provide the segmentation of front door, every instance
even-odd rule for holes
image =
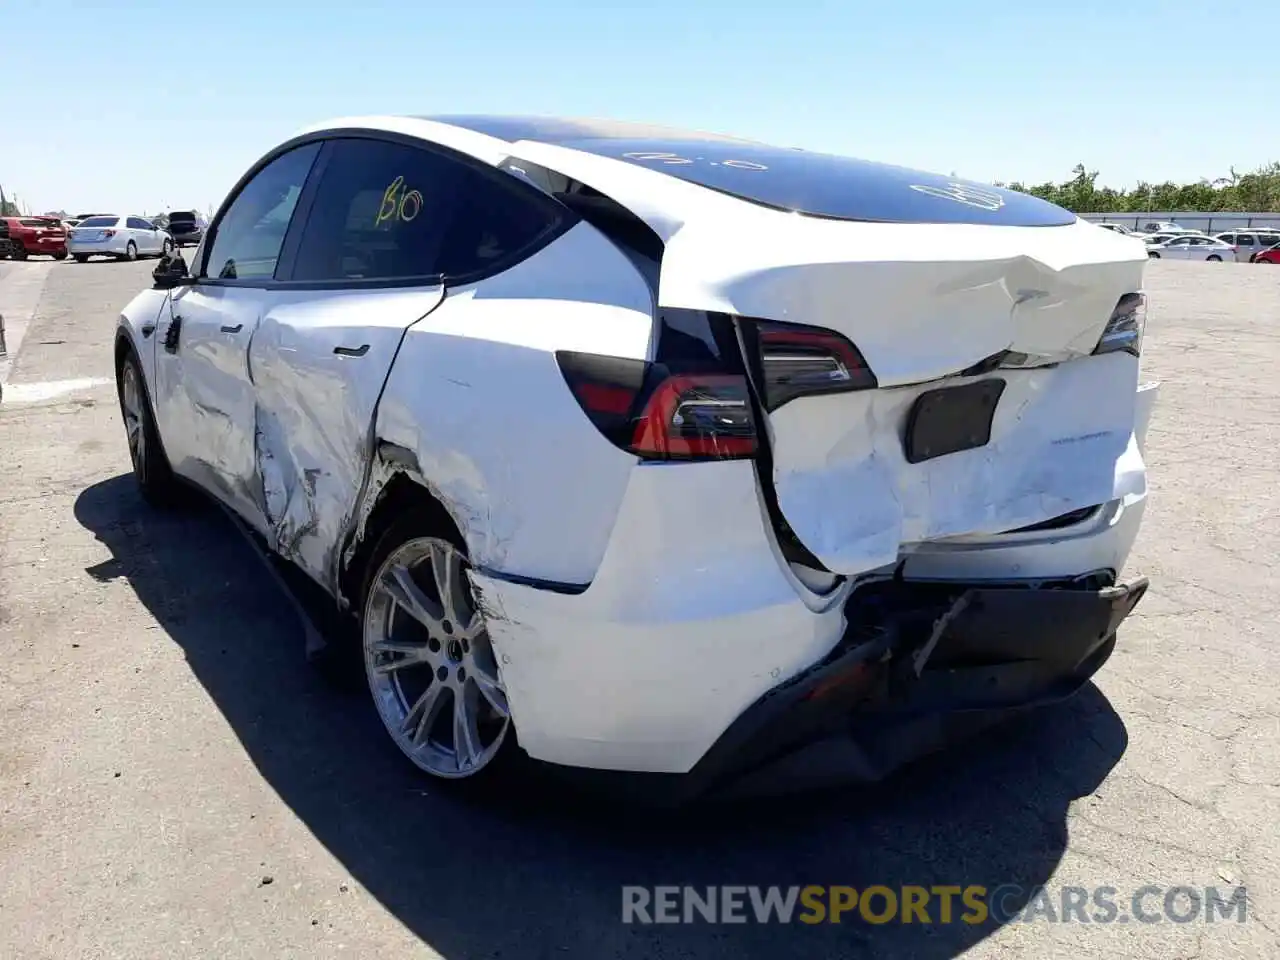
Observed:
[[[221,499],[257,531],[267,533],[260,484],[256,479],[255,439],[258,426],[256,391],[249,363],[249,348],[274,283],[277,263],[296,204],[321,145],[313,142],[282,154],[263,166],[225,207],[194,263],[195,284],[175,289],[155,334],[157,422],[174,471]]]

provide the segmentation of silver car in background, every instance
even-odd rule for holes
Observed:
[[[1239,262],[1251,262],[1257,254],[1280,243],[1280,227],[1253,229],[1239,229],[1217,234],[1216,239],[1232,246],[1235,255],[1234,259]]]
[[[142,256],[161,256],[169,253],[174,245],[169,234],[150,221],[135,215],[95,215],[82,220],[70,232],[68,243],[69,252],[80,263],[96,255],[108,256],[120,259],[135,260]]]

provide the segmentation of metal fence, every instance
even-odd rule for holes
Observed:
[[[1270,229],[1280,231],[1280,213],[1252,212],[1219,212],[1209,213],[1197,211],[1157,211],[1138,213],[1094,213],[1080,214],[1081,218],[1094,222],[1116,223],[1140,231],[1143,224],[1154,221],[1173,222],[1190,229],[1198,229],[1210,234],[1231,230],[1254,229]]]

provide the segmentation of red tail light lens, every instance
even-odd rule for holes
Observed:
[[[665,364],[601,356],[561,350],[555,355],[568,387],[592,423],[614,444],[647,460],[716,460],[752,457],[757,450],[756,428],[745,375],[718,373],[672,373]]]
[[[635,423],[631,449],[641,456],[658,459],[727,459],[753,456],[756,451],[756,430],[745,377],[738,375],[709,375],[686,375],[668,376],[659,383]]]
[[[877,380],[859,351],[849,340],[835,331],[793,324],[762,322],[756,324],[756,335],[763,378],[764,407],[771,411],[798,397],[876,388]]]

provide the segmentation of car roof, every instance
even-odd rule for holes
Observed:
[[[669,186],[674,179],[755,205],[827,219],[893,223],[970,224],[1013,226],[1059,226],[1076,222],[1075,215],[1040,198],[954,177],[843,156],[772,145],[740,137],[662,125],[602,119],[543,116],[452,114],[425,116],[349,118],[314,126],[303,133],[333,132],[362,127],[394,131],[451,146],[495,164],[511,157],[537,163],[587,183],[579,171],[590,169],[592,187],[610,196],[625,183],[636,186],[635,169],[643,169],[649,204],[677,211],[699,203],[690,193]],[[585,164],[560,152],[551,160],[548,151],[528,146],[575,152],[593,159]]]

